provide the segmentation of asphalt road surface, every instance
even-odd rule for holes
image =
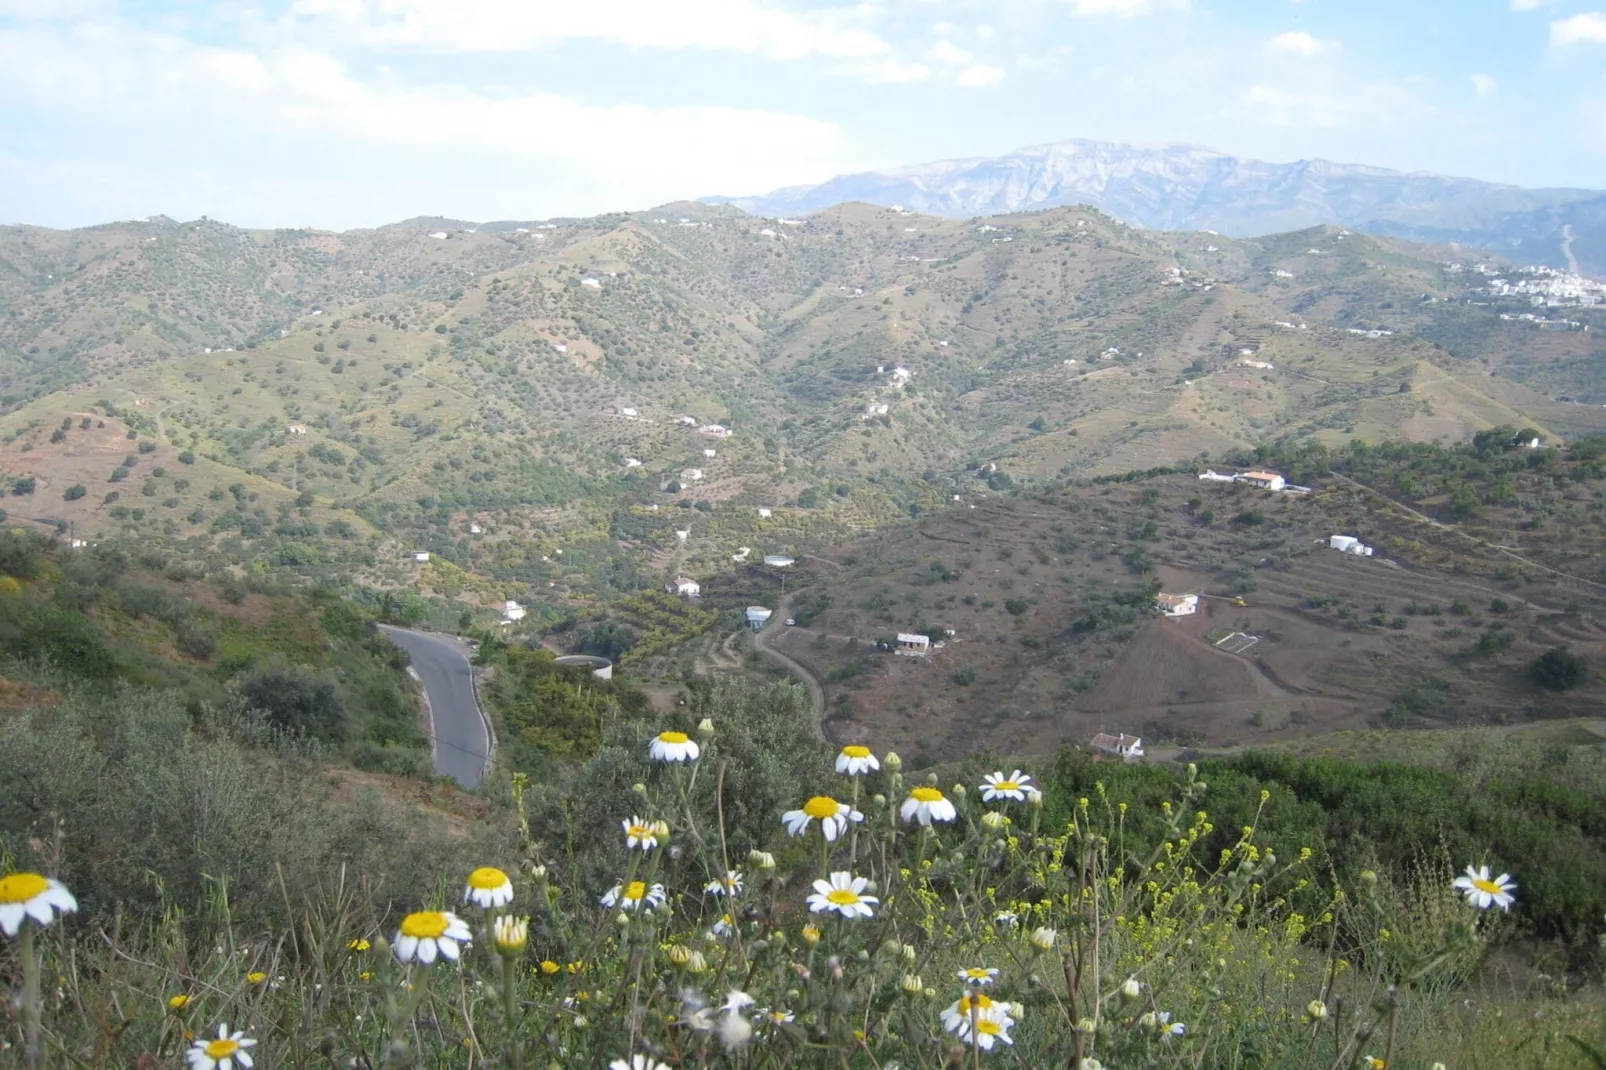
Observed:
[[[434,729],[433,753],[436,773],[450,777],[466,788],[472,789],[480,783],[487,765],[490,742],[485,720],[479,708],[474,688],[470,663],[463,649],[450,639],[427,633],[381,625],[385,633],[408,654],[429,699]]]

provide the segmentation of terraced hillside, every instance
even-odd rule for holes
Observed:
[[[783,606],[799,625],[772,629],[771,646],[804,664],[826,686],[827,730],[841,740],[886,739],[901,753],[944,759],[981,750],[1044,753],[1104,730],[1138,733],[1153,742],[1247,746],[1373,726],[1463,725],[1586,716],[1600,708],[1606,650],[1606,473],[1594,457],[1533,450],[1548,461],[1530,467],[1519,449],[1492,457],[1482,496],[1459,519],[1426,501],[1390,499],[1344,470],[1391,488],[1411,468],[1453,479],[1480,478],[1463,469],[1472,452],[1426,449],[1385,458],[1337,456],[1317,468],[1314,494],[1290,495],[1199,482],[1191,472],[1051,490],[944,511],[836,552],[841,571],[822,569]],[[1590,665],[1585,684],[1565,693],[1538,688],[1528,674],[1535,657],[1566,646]],[[1156,590],[1202,596],[1197,615],[1163,620],[1151,604]],[[888,653],[901,631],[930,634],[941,646],[926,658]],[[1338,553],[1327,546],[1331,534],[1354,534],[1376,548],[1371,558]],[[1416,480],[1426,499],[1436,498],[1425,474]]]
[[[725,208],[674,204],[653,212],[544,223],[471,225],[428,219],[350,234],[241,231],[218,223],[159,220],[60,233],[22,227],[0,230],[0,468],[11,496],[0,507],[92,538],[121,534],[200,547],[282,568],[557,605],[630,593],[677,569],[709,574],[749,552],[794,551],[1029,480],[1120,472],[1289,437],[1452,439],[1504,422],[1569,439],[1606,426],[1598,332],[1550,329],[1498,317],[1504,306],[1483,297],[1484,276],[1445,265],[1451,254],[1327,228],[1250,241],[1138,231],[1082,207],[962,223],[849,204],[802,220],[768,221]],[[410,554],[424,549],[438,567],[425,575]],[[121,433],[136,463],[122,466]]]

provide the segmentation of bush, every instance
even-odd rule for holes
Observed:
[[[336,739],[344,732],[340,691],[332,681],[303,667],[289,664],[282,655],[276,655],[268,662],[237,681],[237,691],[248,708],[262,711],[272,724],[289,732],[317,739]]]
[[[76,501],[86,496],[87,490],[83,484],[75,484],[65,489],[63,493],[64,500],[69,501]]]
[[[1557,692],[1569,690],[1584,682],[1588,675],[1588,661],[1566,647],[1556,647],[1547,651],[1532,662],[1529,668],[1530,679],[1539,687]]]
[[[184,450],[179,453],[177,459],[182,463],[188,465],[194,465],[196,458],[194,452],[190,450]]]

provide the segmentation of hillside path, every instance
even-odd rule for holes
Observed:
[[[479,705],[466,645],[452,638],[385,625],[378,626],[399,647],[407,653],[424,689],[430,715],[432,752],[436,773],[452,778],[468,790],[478,786],[487,770],[492,752],[492,738],[487,718]]]
[[[784,601],[765,627],[754,634],[754,645],[760,652],[778,663],[800,679],[809,691],[815,710],[814,726],[817,734],[824,738],[825,697],[822,685],[810,671],[799,662],[769,646],[767,637],[786,625],[782,623],[790,612],[791,601],[789,597]]]

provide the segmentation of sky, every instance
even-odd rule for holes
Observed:
[[[259,227],[361,228],[423,215],[486,222],[642,209],[680,198],[761,193],[840,174],[956,157],[993,155],[1062,138],[1189,143],[1276,162],[1312,157],[1535,186],[1606,187],[1606,0],[431,0],[0,0],[0,221],[71,227],[157,214]]]

